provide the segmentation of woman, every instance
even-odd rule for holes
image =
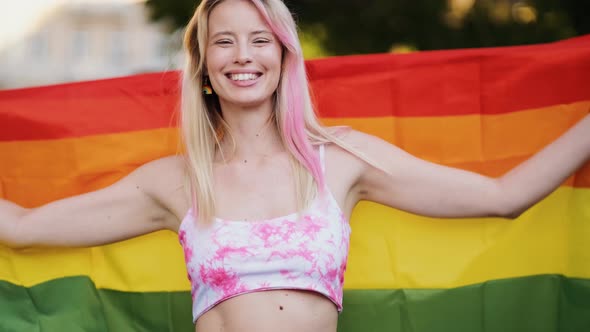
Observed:
[[[500,216],[514,218],[547,195],[590,158],[590,117],[586,117],[564,135],[529,160],[497,179],[433,164],[420,160],[377,138],[351,130],[325,129],[318,124],[311,106],[301,52],[291,14],[280,0],[206,0],[201,3],[187,29],[185,42],[188,58],[183,80],[182,129],[186,150],[185,155],[160,159],[142,166],[117,183],[98,191],[54,202],[38,208],[27,210],[6,201],[0,201],[0,243],[18,248],[34,246],[93,246],[115,242],[162,229],[177,231],[183,246],[193,295],[193,312],[197,331],[336,331],[338,312],[341,308],[343,275],[348,251],[349,217],[358,200],[369,200],[422,215],[438,217]]]

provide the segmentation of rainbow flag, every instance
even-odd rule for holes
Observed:
[[[590,165],[585,166],[558,189],[516,220],[490,219],[439,220],[421,217],[371,203],[361,203],[353,214],[351,248],[345,286],[344,310],[339,321],[339,331],[467,332],[590,331]],[[330,58],[307,62],[316,103],[325,125],[348,125],[383,138],[424,159],[493,176],[500,175],[549,143],[590,110],[590,36],[555,43],[518,47],[425,52],[403,55],[389,54]],[[0,92],[0,196],[28,207],[100,188],[113,183],[143,163],[177,152],[178,142],[174,112],[178,105],[178,73],[159,73],[112,79]],[[189,288],[181,249],[174,233],[163,231],[115,244],[88,249],[42,248],[18,251],[0,246],[0,331],[192,331]]]

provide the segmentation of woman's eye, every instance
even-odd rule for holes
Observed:
[[[231,41],[229,40],[220,40],[216,41],[216,44],[222,45],[226,45],[231,44]]]
[[[268,43],[271,41],[267,39],[257,39],[253,41],[255,42],[253,43],[258,44],[263,44]]]

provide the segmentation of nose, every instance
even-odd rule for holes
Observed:
[[[239,43],[238,47],[236,48],[236,52],[235,56],[234,63],[239,64],[247,64],[252,62],[252,58],[250,46],[246,43]]]

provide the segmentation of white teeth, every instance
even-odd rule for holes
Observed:
[[[253,80],[257,78],[258,76],[257,74],[251,73],[241,73],[239,74],[232,74],[231,73],[230,78],[235,81],[240,81]]]

